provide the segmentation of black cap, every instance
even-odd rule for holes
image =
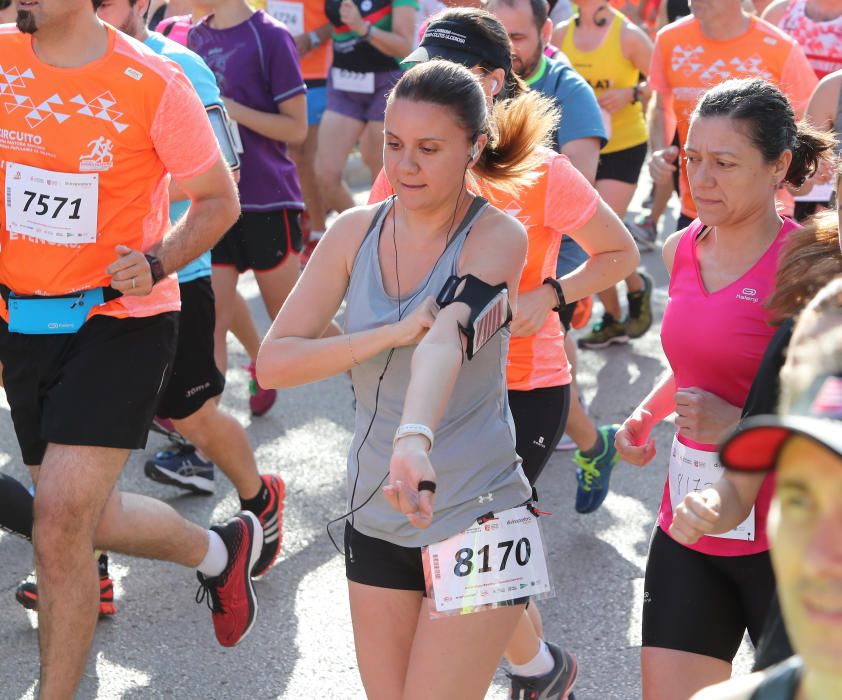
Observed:
[[[488,42],[486,37],[479,35],[474,26],[468,23],[452,19],[432,20],[427,27],[419,47],[407,56],[401,63],[406,64],[420,63],[439,58],[458,63],[470,68],[482,63],[503,69],[508,75],[511,70],[512,62],[509,46],[504,47]]]

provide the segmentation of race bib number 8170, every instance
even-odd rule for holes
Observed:
[[[97,238],[98,173],[82,174],[54,172],[38,168],[7,162],[5,185],[6,226],[10,233],[58,245],[70,245],[95,243]]]
[[[472,526],[462,533],[423,549],[423,558],[428,594],[438,614],[462,614],[514,603],[528,597],[546,597],[552,590],[541,532],[537,518],[525,505],[497,514],[494,519]]]

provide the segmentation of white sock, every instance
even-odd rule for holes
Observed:
[[[206,578],[211,578],[220,575],[224,570],[228,563],[228,550],[220,536],[214,530],[208,530],[208,549],[204,558],[197,568]]]
[[[539,651],[533,659],[522,665],[510,664],[512,674],[521,677],[533,677],[542,676],[548,673],[554,668],[555,660],[550,651],[546,643],[542,640],[540,643]]]

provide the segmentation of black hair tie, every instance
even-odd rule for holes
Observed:
[[[426,490],[434,494],[436,491],[436,482],[428,480],[421,480],[418,484],[418,492]]]

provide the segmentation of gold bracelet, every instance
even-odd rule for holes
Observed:
[[[353,349],[351,341],[351,334],[347,334],[347,341],[352,361],[354,366],[360,366],[360,364],[356,358]]]

